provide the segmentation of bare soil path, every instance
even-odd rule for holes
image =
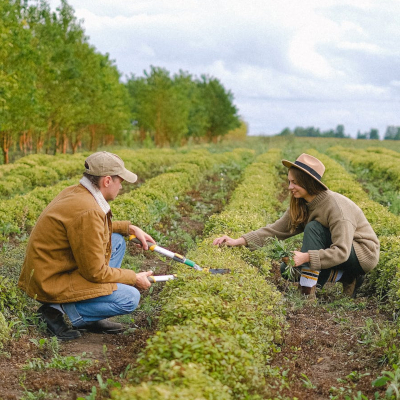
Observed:
[[[286,291],[287,319],[289,325],[280,350],[273,358],[270,366],[280,368],[286,379],[269,378],[268,382],[271,388],[271,395],[285,399],[289,398],[321,400],[326,399],[360,399],[358,392],[370,399],[375,399],[375,393],[383,397],[384,389],[373,387],[371,383],[391,367],[384,363],[384,349],[376,344],[376,327],[390,321],[391,317],[390,313],[381,312],[374,298],[361,296],[354,300],[342,297],[340,284],[329,285],[317,295],[317,302],[306,301],[298,294],[294,283],[290,288],[275,274],[276,283]]]

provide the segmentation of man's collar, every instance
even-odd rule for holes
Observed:
[[[108,203],[105,199],[101,192],[97,187],[92,184],[88,178],[84,176],[80,181],[80,185],[81,184],[92,194],[96,201],[104,212],[105,214],[110,213],[111,209]]]

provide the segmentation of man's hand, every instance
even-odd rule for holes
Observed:
[[[136,274],[136,282],[135,286],[139,291],[143,291],[147,289],[151,286],[151,284],[147,278],[149,276],[153,275],[153,271],[148,271],[144,272],[141,272]]]
[[[226,235],[223,236],[218,238],[217,238],[213,241],[213,245],[217,245],[221,246],[223,245],[232,246],[230,247],[245,245],[246,243],[244,238],[233,239]]]
[[[145,250],[148,250],[148,246],[146,242],[147,241],[149,241],[155,244],[156,244],[155,240],[149,235],[143,231],[143,230],[138,227],[133,225],[129,225],[129,233],[134,235],[140,240],[142,244],[142,248]]]
[[[294,251],[294,257],[293,257],[295,264],[296,267],[301,265],[310,261],[310,257],[308,251],[307,253],[303,253],[298,251]]]

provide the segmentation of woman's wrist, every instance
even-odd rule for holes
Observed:
[[[247,244],[245,239],[243,237],[239,237],[241,238],[236,239],[236,244],[234,245],[239,246],[245,246]]]

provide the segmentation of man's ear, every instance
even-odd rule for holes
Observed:
[[[101,181],[101,185],[105,187],[106,189],[109,185],[111,180],[112,180],[111,176],[107,176],[103,177]]]

